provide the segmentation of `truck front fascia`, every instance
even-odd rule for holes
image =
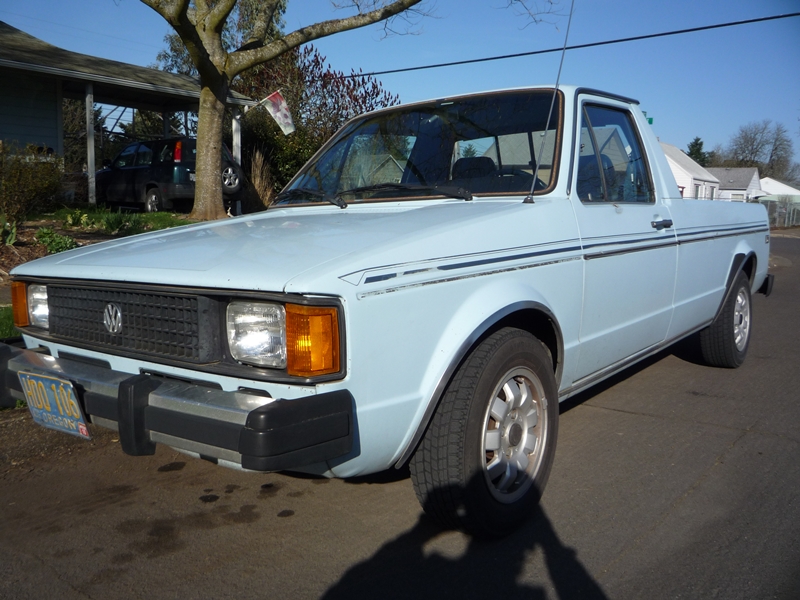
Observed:
[[[350,453],[354,444],[354,399],[348,390],[340,390],[289,400],[277,399],[250,391],[229,392],[195,383],[169,379],[149,374],[133,375],[90,364],[52,356],[0,343],[0,378],[6,395],[16,399],[25,399],[17,374],[21,371],[53,376],[71,381],[82,407],[90,422],[118,430],[122,449],[130,455],[146,455],[154,453],[156,441],[216,461],[224,461],[254,471],[273,471],[293,469],[326,462]]]

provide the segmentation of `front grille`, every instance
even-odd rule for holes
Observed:
[[[217,331],[212,302],[208,297],[193,295],[182,295],[166,292],[134,291],[51,284],[48,288],[50,334],[55,337],[99,348],[118,349],[137,354],[144,354],[193,362],[210,362],[218,355]],[[112,304],[119,308],[121,315],[121,331],[112,334],[104,324],[104,311]]]

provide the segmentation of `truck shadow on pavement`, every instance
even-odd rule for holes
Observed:
[[[552,588],[559,599],[601,600],[607,598],[599,585],[578,559],[576,551],[562,543],[541,506],[537,506],[530,519],[513,534],[498,540],[483,541],[444,529],[424,514],[413,528],[385,544],[370,558],[352,567],[321,597],[326,600],[364,598],[398,599],[491,598],[538,600],[548,598],[547,583],[531,583],[531,577],[541,577],[531,572],[531,563],[539,563],[543,559]]]

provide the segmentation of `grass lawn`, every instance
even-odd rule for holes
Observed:
[[[68,208],[64,207],[48,214],[32,215],[29,220],[49,219],[62,224],[66,227],[85,230],[98,230],[111,235],[129,235],[146,231],[159,230],[192,223],[185,215],[169,212],[145,213],[124,211],[119,209],[113,210],[106,208]]]
[[[9,306],[0,307],[0,339],[2,339],[19,335],[13,324],[12,308]]]

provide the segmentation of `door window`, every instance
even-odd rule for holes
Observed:
[[[113,165],[116,168],[120,168],[133,166],[136,154],[136,151],[138,144],[133,144],[123,149],[116,158]]]
[[[586,104],[583,109],[576,189],[581,202],[609,202],[613,203],[630,202],[650,203],[654,201],[653,188],[638,136],[631,116],[627,111]]]
[[[145,143],[139,145],[136,154],[136,166],[148,166],[151,164],[153,156],[153,151],[149,144],[143,144]]]

